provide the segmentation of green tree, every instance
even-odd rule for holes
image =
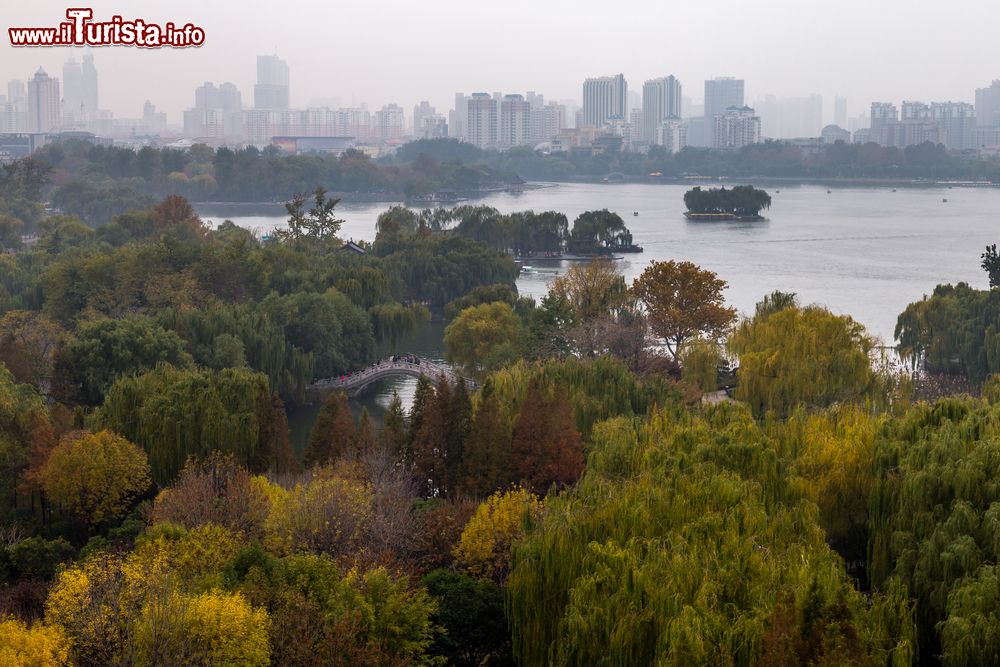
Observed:
[[[460,313],[445,329],[444,339],[448,360],[461,364],[469,373],[478,374],[494,370],[516,360],[520,341],[523,335],[523,324],[507,303],[496,302],[468,308]]]
[[[75,335],[65,347],[65,361],[73,370],[74,375],[81,388],[81,399],[90,404],[99,403],[112,384],[120,377],[144,372],[152,369],[161,363],[168,363],[181,368],[192,367],[192,359],[185,349],[184,342],[175,332],[166,330],[144,316],[134,316],[121,319],[100,319],[81,324]]]
[[[886,379],[873,369],[871,358],[874,343],[862,326],[849,317],[835,315],[820,307],[795,308],[789,307],[765,317],[757,316],[741,323],[729,338],[729,349],[739,359],[737,399],[748,402],[755,414],[761,416],[768,410],[785,417],[796,405],[801,404],[811,408],[822,407],[839,402],[862,402],[867,399],[889,400],[890,386]]]
[[[988,275],[990,288],[1000,286],[1000,254],[997,253],[996,244],[986,246],[986,251],[981,254],[981,266]]]
[[[490,582],[476,579],[467,575],[443,569],[433,571],[423,578],[422,583],[437,604],[437,610],[431,620],[445,631],[439,634],[430,650],[432,654],[446,659],[448,664],[458,667],[477,667],[484,664],[500,666],[513,664],[510,646],[509,632],[504,615],[504,603],[502,590]]]
[[[311,431],[303,453],[303,461],[306,466],[324,465],[335,461],[350,450],[351,444],[356,436],[355,424],[346,395],[342,392],[331,392],[324,401]]]

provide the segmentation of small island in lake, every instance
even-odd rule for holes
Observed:
[[[771,204],[771,197],[766,191],[747,185],[730,188],[712,188],[704,190],[697,186],[685,193],[684,200],[687,210],[684,215],[691,220],[724,220],[757,221],[765,219],[759,214],[761,210],[769,208]]]
[[[567,240],[567,248],[573,255],[588,256],[610,256],[616,253],[638,253],[644,251],[641,247],[634,244],[632,235],[619,215],[606,209],[598,211],[588,211],[577,217]]]

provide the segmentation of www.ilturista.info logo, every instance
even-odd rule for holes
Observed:
[[[142,19],[125,20],[117,14],[107,21],[92,21],[93,13],[92,8],[70,8],[65,11],[67,20],[56,27],[9,27],[8,32],[11,45],[17,47],[62,46],[135,46],[149,48],[171,47],[180,48],[201,46],[205,40],[205,30],[188,22],[182,26],[171,22],[160,24],[148,22]]]

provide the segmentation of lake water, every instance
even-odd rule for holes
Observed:
[[[774,201],[765,222],[690,222],[683,217],[685,185],[609,184],[554,184],[515,193],[499,193],[472,202],[497,207],[501,212],[554,210],[566,214],[570,221],[586,210],[606,208],[620,214],[644,253],[626,256],[618,264],[629,282],[652,260],[690,260],[727,280],[726,301],[747,313],[762,296],[776,289],[797,292],[801,303],[821,303],[835,312],[851,315],[888,343],[892,342],[896,317],[908,304],[930,292],[939,283],[964,281],[983,288],[988,282],[978,263],[984,246],[1000,241],[1000,188],[830,188],[818,186],[767,187]],[[377,216],[391,204],[341,204],[336,210],[345,221],[341,235],[345,238],[373,240]],[[520,292],[539,298],[556,272],[565,271],[569,262],[534,260],[530,263],[543,271],[518,278]],[[227,217],[240,226],[267,230],[285,223],[282,215],[228,215],[209,207],[199,211],[215,224]],[[386,405],[394,388],[412,396],[412,380],[376,388],[376,399]],[[421,346],[431,353],[426,340]]]

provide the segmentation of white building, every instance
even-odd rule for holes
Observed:
[[[681,119],[682,90],[680,82],[672,75],[669,76],[653,79],[646,81],[643,86],[642,97],[642,126],[641,139],[646,142],[655,143],[655,137],[658,127],[667,119]]]
[[[583,98],[582,121],[584,125],[595,127],[602,127],[607,124],[609,119],[615,117],[622,119],[627,118],[627,106],[628,94],[627,83],[622,73],[618,75],[585,79],[583,86]]]
[[[372,139],[384,141],[401,138],[406,135],[405,118],[403,109],[399,106],[395,104],[390,104],[384,106],[373,114],[373,120]]]
[[[687,125],[679,119],[666,119],[657,126],[654,135],[654,144],[660,146],[664,146],[669,153],[676,153],[681,151],[687,144]]]
[[[27,128],[28,132],[43,133],[55,131],[60,125],[60,91],[59,80],[49,77],[41,67],[27,84]]]
[[[480,148],[489,148],[496,147],[499,137],[499,104],[493,97],[486,93],[475,93],[468,99],[467,107],[465,139]]]
[[[715,116],[714,133],[714,147],[727,150],[738,149],[761,141],[761,121],[752,108],[745,106],[727,108],[724,113]]]
[[[530,142],[532,137],[531,120],[532,122],[531,106],[521,94],[511,94],[503,96],[500,106],[500,124],[498,146],[506,148],[524,145]]]

